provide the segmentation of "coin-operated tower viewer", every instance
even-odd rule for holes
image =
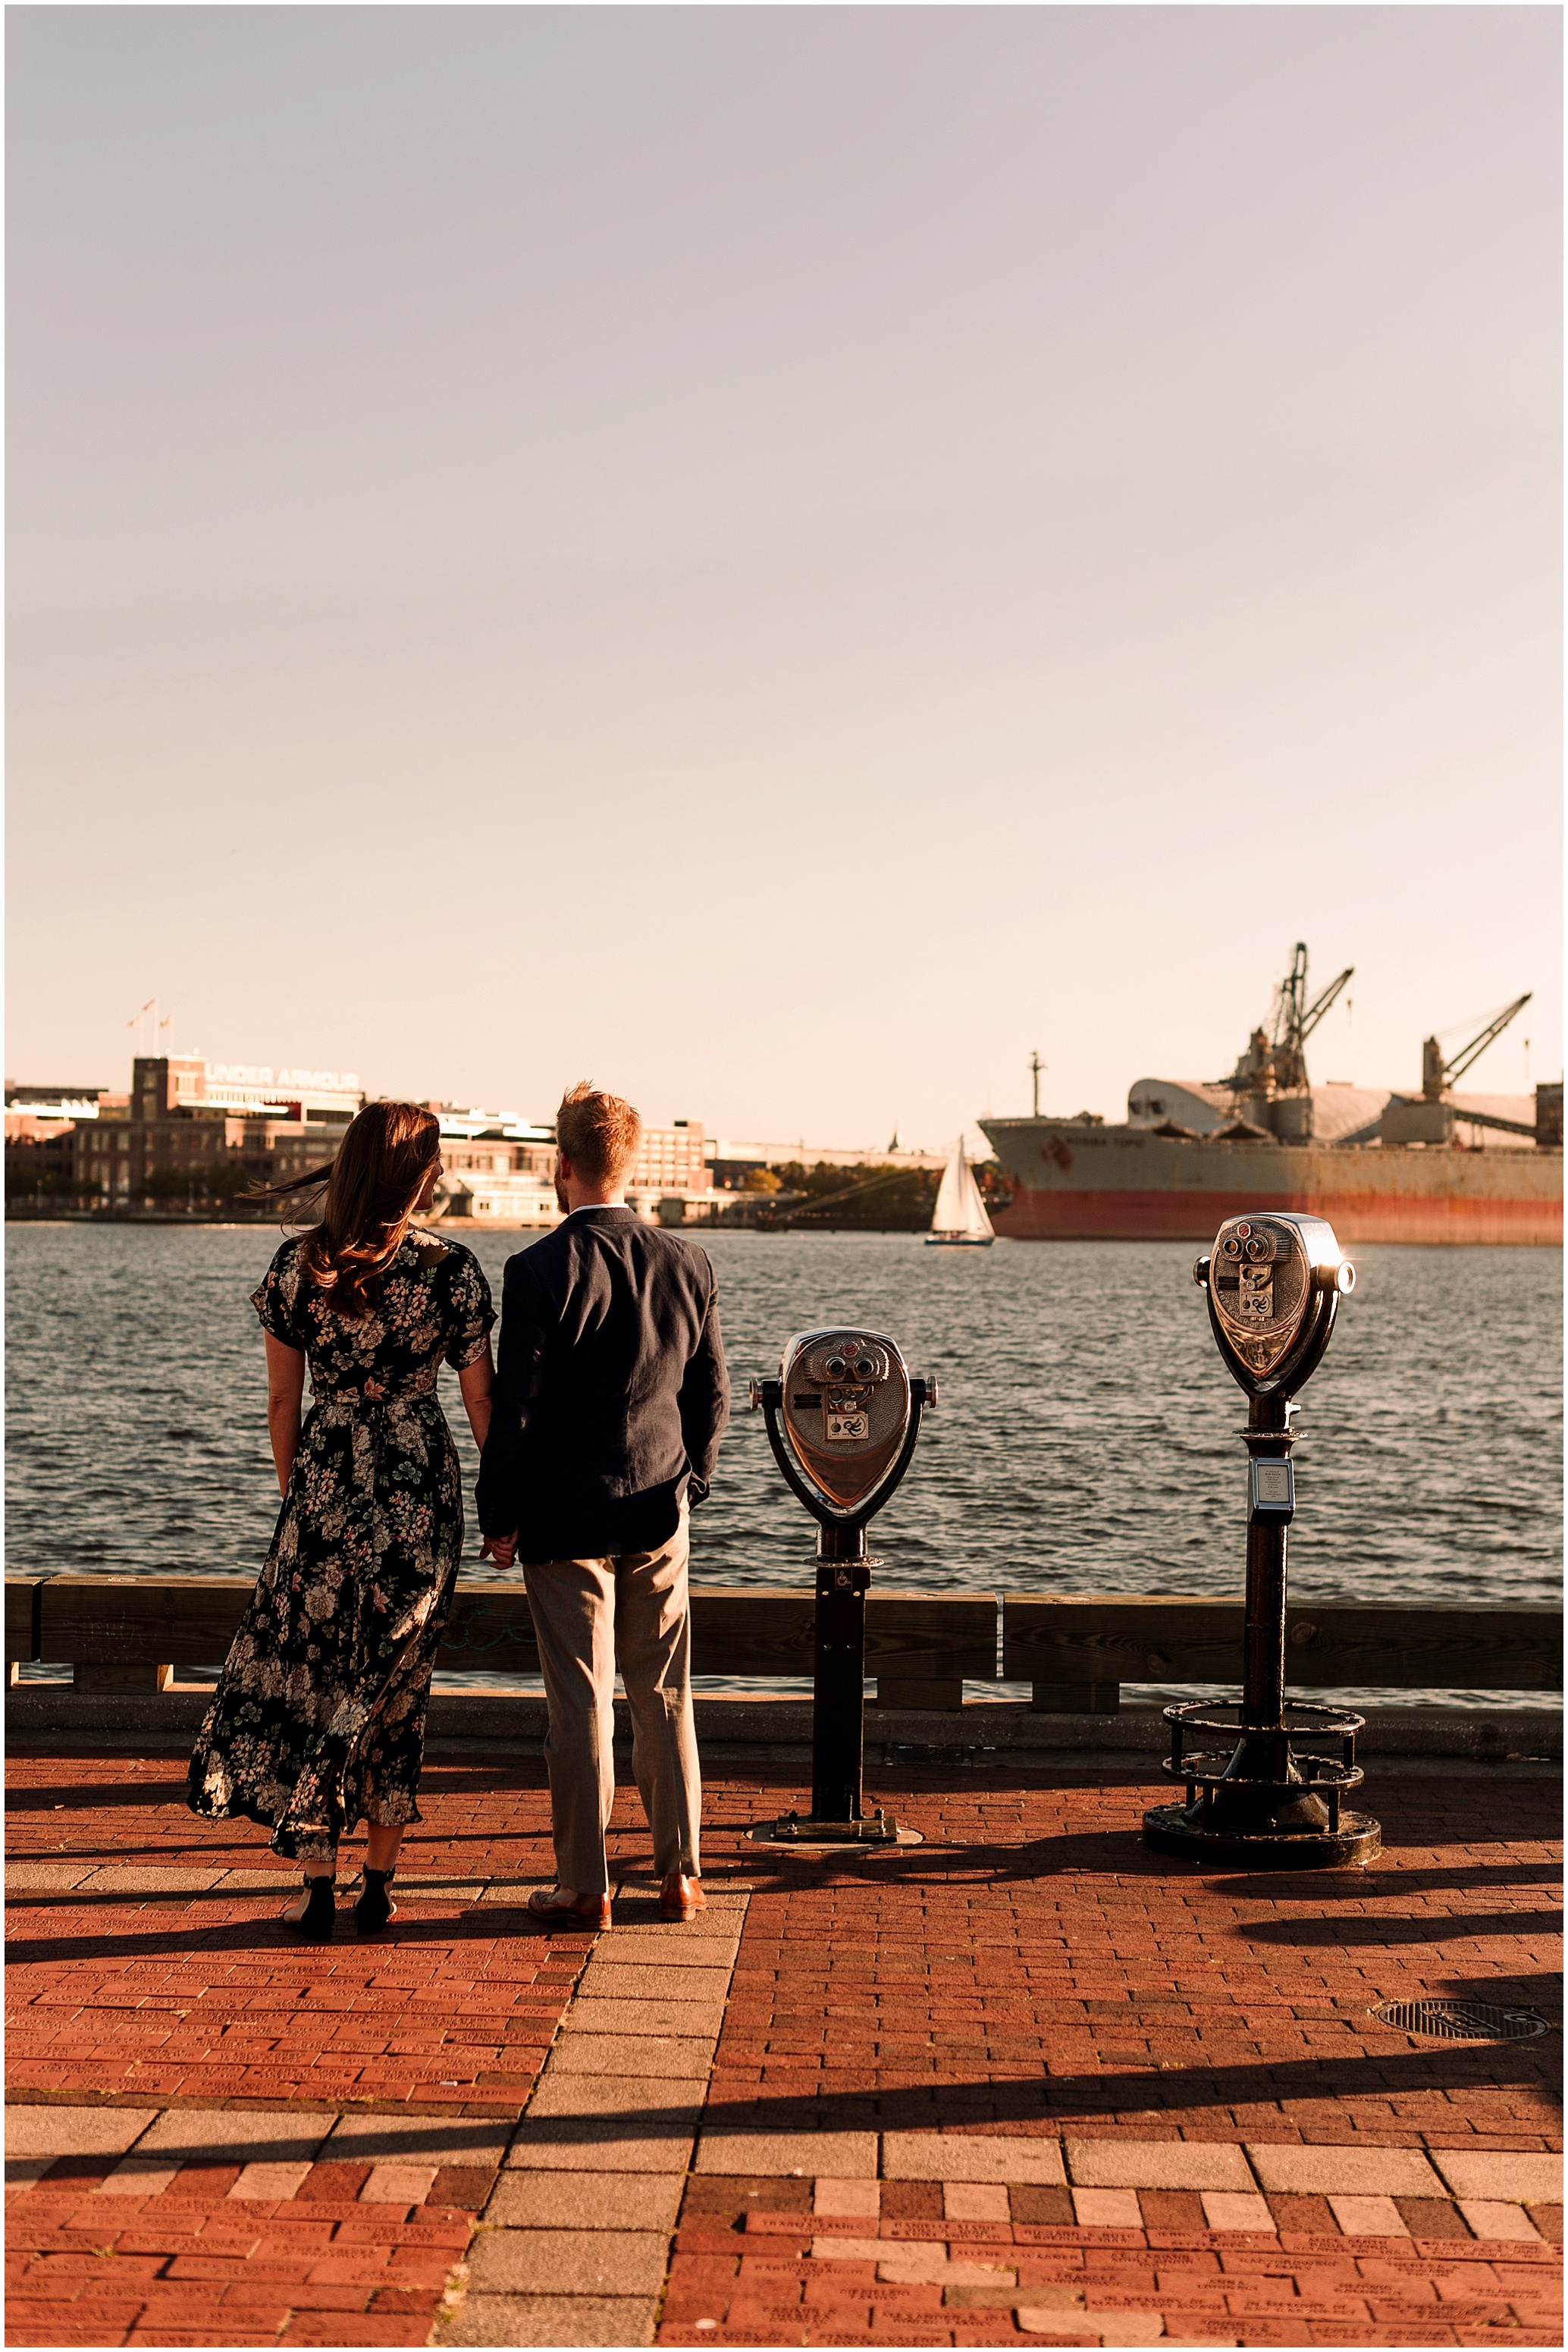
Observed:
[[[814,1659],[813,1800],[810,1819],[784,1818],[778,1836],[870,1843],[898,1841],[897,1823],[863,1819],[863,1708],[866,1597],[877,1562],[866,1551],[866,1523],[889,1498],[912,1459],[923,1412],[937,1404],[936,1381],[911,1379],[900,1349],[890,1338],[860,1326],[816,1329],[792,1337],[782,1354],[780,1379],[752,1381],[751,1404],[764,1412],[770,1443],[784,1481],[817,1523]]]
[[[1284,1701],[1288,1531],[1295,1510],[1293,1398],[1319,1365],[1331,1336],[1341,1299],[1353,1288],[1354,1276],[1329,1223],[1314,1216],[1271,1213],[1227,1219],[1193,1276],[1206,1290],[1211,1328],[1223,1361],[1247,1396],[1248,1507],[1243,1697],[1237,1703],[1195,1702],[1164,1710],[1173,1736],[1165,1774],[1185,1783],[1185,1802],[1156,1808],[1145,1814],[1145,1839],[1152,1845],[1215,1865],[1266,1868],[1341,1867],[1368,1862],[1381,1850],[1381,1826],[1369,1816],[1346,1810],[1342,1799],[1363,1781],[1353,1746],[1365,1719],[1343,1708]],[[1220,1739],[1218,1750],[1186,1747],[1194,1734]],[[1296,1746],[1305,1739],[1340,1750],[1331,1756]]]

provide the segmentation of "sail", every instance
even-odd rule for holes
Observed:
[[[932,1233],[963,1234],[978,1238],[990,1236],[994,1231],[975,1179],[966,1159],[961,1136],[942,1174],[932,1220]]]

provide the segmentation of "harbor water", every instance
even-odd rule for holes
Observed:
[[[935,1251],[912,1235],[733,1233],[703,1235],[714,1261],[736,1404],[710,1501],[693,1519],[693,1580],[773,1587],[810,1583],[813,1530],[777,1477],[760,1418],[745,1410],[748,1377],[774,1371],[786,1337],[820,1322],[860,1322],[895,1337],[915,1372],[939,1377],[942,1394],[904,1486],[874,1526],[880,1586],[914,1591],[1238,1593],[1245,1525],[1244,1402],[1215,1356],[1187,1244],[997,1244],[992,1250]],[[12,1572],[255,1573],[264,1558],[279,1504],[267,1442],[261,1337],[248,1297],[279,1237],[265,1228],[60,1223],[8,1227],[8,1564]],[[1302,1398],[1290,1583],[1294,1598],[1425,1602],[1556,1601],[1562,1538],[1562,1258],[1554,1251],[1366,1247],[1327,1359]],[[538,1236],[481,1230],[468,1235],[500,1299],[505,1259]],[[474,1453],[450,1373],[442,1387],[471,1490]],[[491,1577],[470,1526],[464,1574]],[[1524,1693],[1496,1704],[1541,1705]]]

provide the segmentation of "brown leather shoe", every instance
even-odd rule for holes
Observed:
[[[536,1889],[530,1895],[526,1907],[536,1918],[561,1923],[569,1922],[596,1929],[606,1929],[612,1925],[610,1895],[579,1895],[558,1885],[551,1889]]]
[[[659,1913],[662,1920],[671,1922],[687,1922],[707,1906],[700,1878],[675,1872],[666,1876],[661,1885],[659,1898]]]

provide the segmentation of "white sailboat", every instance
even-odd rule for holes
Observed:
[[[975,1178],[965,1155],[961,1134],[942,1174],[934,1210],[931,1231],[926,1236],[927,1245],[963,1247],[986,1247],[994,1240],[994,1231]]]

